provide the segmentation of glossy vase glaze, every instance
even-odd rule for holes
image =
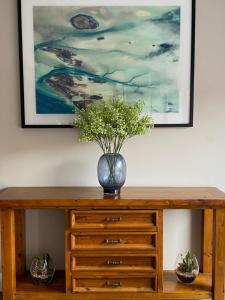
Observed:
[[[97,170],[98,178],[100,184],[103,188],[104,190],[104,194],[115,195],[119,194],[121,188],[124,184],[126,179],[126,164],[125,160],[121,154],[117,153],[106,153],[108,154],[103,154],[100,158],[98,162],[98,166]]]

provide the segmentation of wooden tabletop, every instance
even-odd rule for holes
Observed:
[[[225,193],[214,187],[123,187],[120,196],[114,197],[104,196],[102,188],[92,187],[10,187],[0,190],[0,209],[9,208],[19,209],[22,208],[65,208],[116,209],[156,209],[165,208],[169,209],[180,208],[197,208],[201,209],[208,208],[225,208]]]

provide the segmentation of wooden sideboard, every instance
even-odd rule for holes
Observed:
[[[100,188],[84,187],[39,187],[33,188],[25,187],[23,188],[7,188],[0,191],[0,203],[2,227],[2,263],[3,285],[3,300],[66,300],[101,300],[105,299],[118,300],[164,299],[171,300],[178,299],[189,300],[202,299],[224,300],[224,262],[225,244],[224,240],[225,214],[225,194],[217,189],[213,188],[124,188],[120,196],[114,197],[105,197]],[[25,209],[62,209],[65,213],[65,270],[56,272],[55,279],[50,286],[34,285],[30,279],[29,272],[25,270],[26,261],[25,244]],[[202,272],[193,284],[186,285],[177,282],[176,277],[173,271],[163,272],[163,209],[198,209],[203,211],[203,223]]]

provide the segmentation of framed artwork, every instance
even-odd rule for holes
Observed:
[[[188,127],[193,125],[194,56],[195,8],[195,0],[55,0],[18,0],[20,56],[21,88],[22,127],[71,127],[71,123],[75,110],[102,99],[122,96],[123,100],[131,103],[141,99],[144,103],[144,112],[153,116],[156,127],[170,127],[177,126]]]

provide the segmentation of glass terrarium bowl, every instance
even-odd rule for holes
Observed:
[[[190,252],[185,252],[187,253],[181,253],[177,256],[176,263],[175,271],[177,276],[178,280],[183,283],[191,283],[195,280],[199,273],[199,265],[196,256]]]
[[[41,284],[47,284],[51,283],[55,273],[55,268],[52,260],[49,254],[47,253],[45,253],[39,256],[35,256],[32,260],[32,262],[30,268],[30,274],[34,282],[34,283]]]

